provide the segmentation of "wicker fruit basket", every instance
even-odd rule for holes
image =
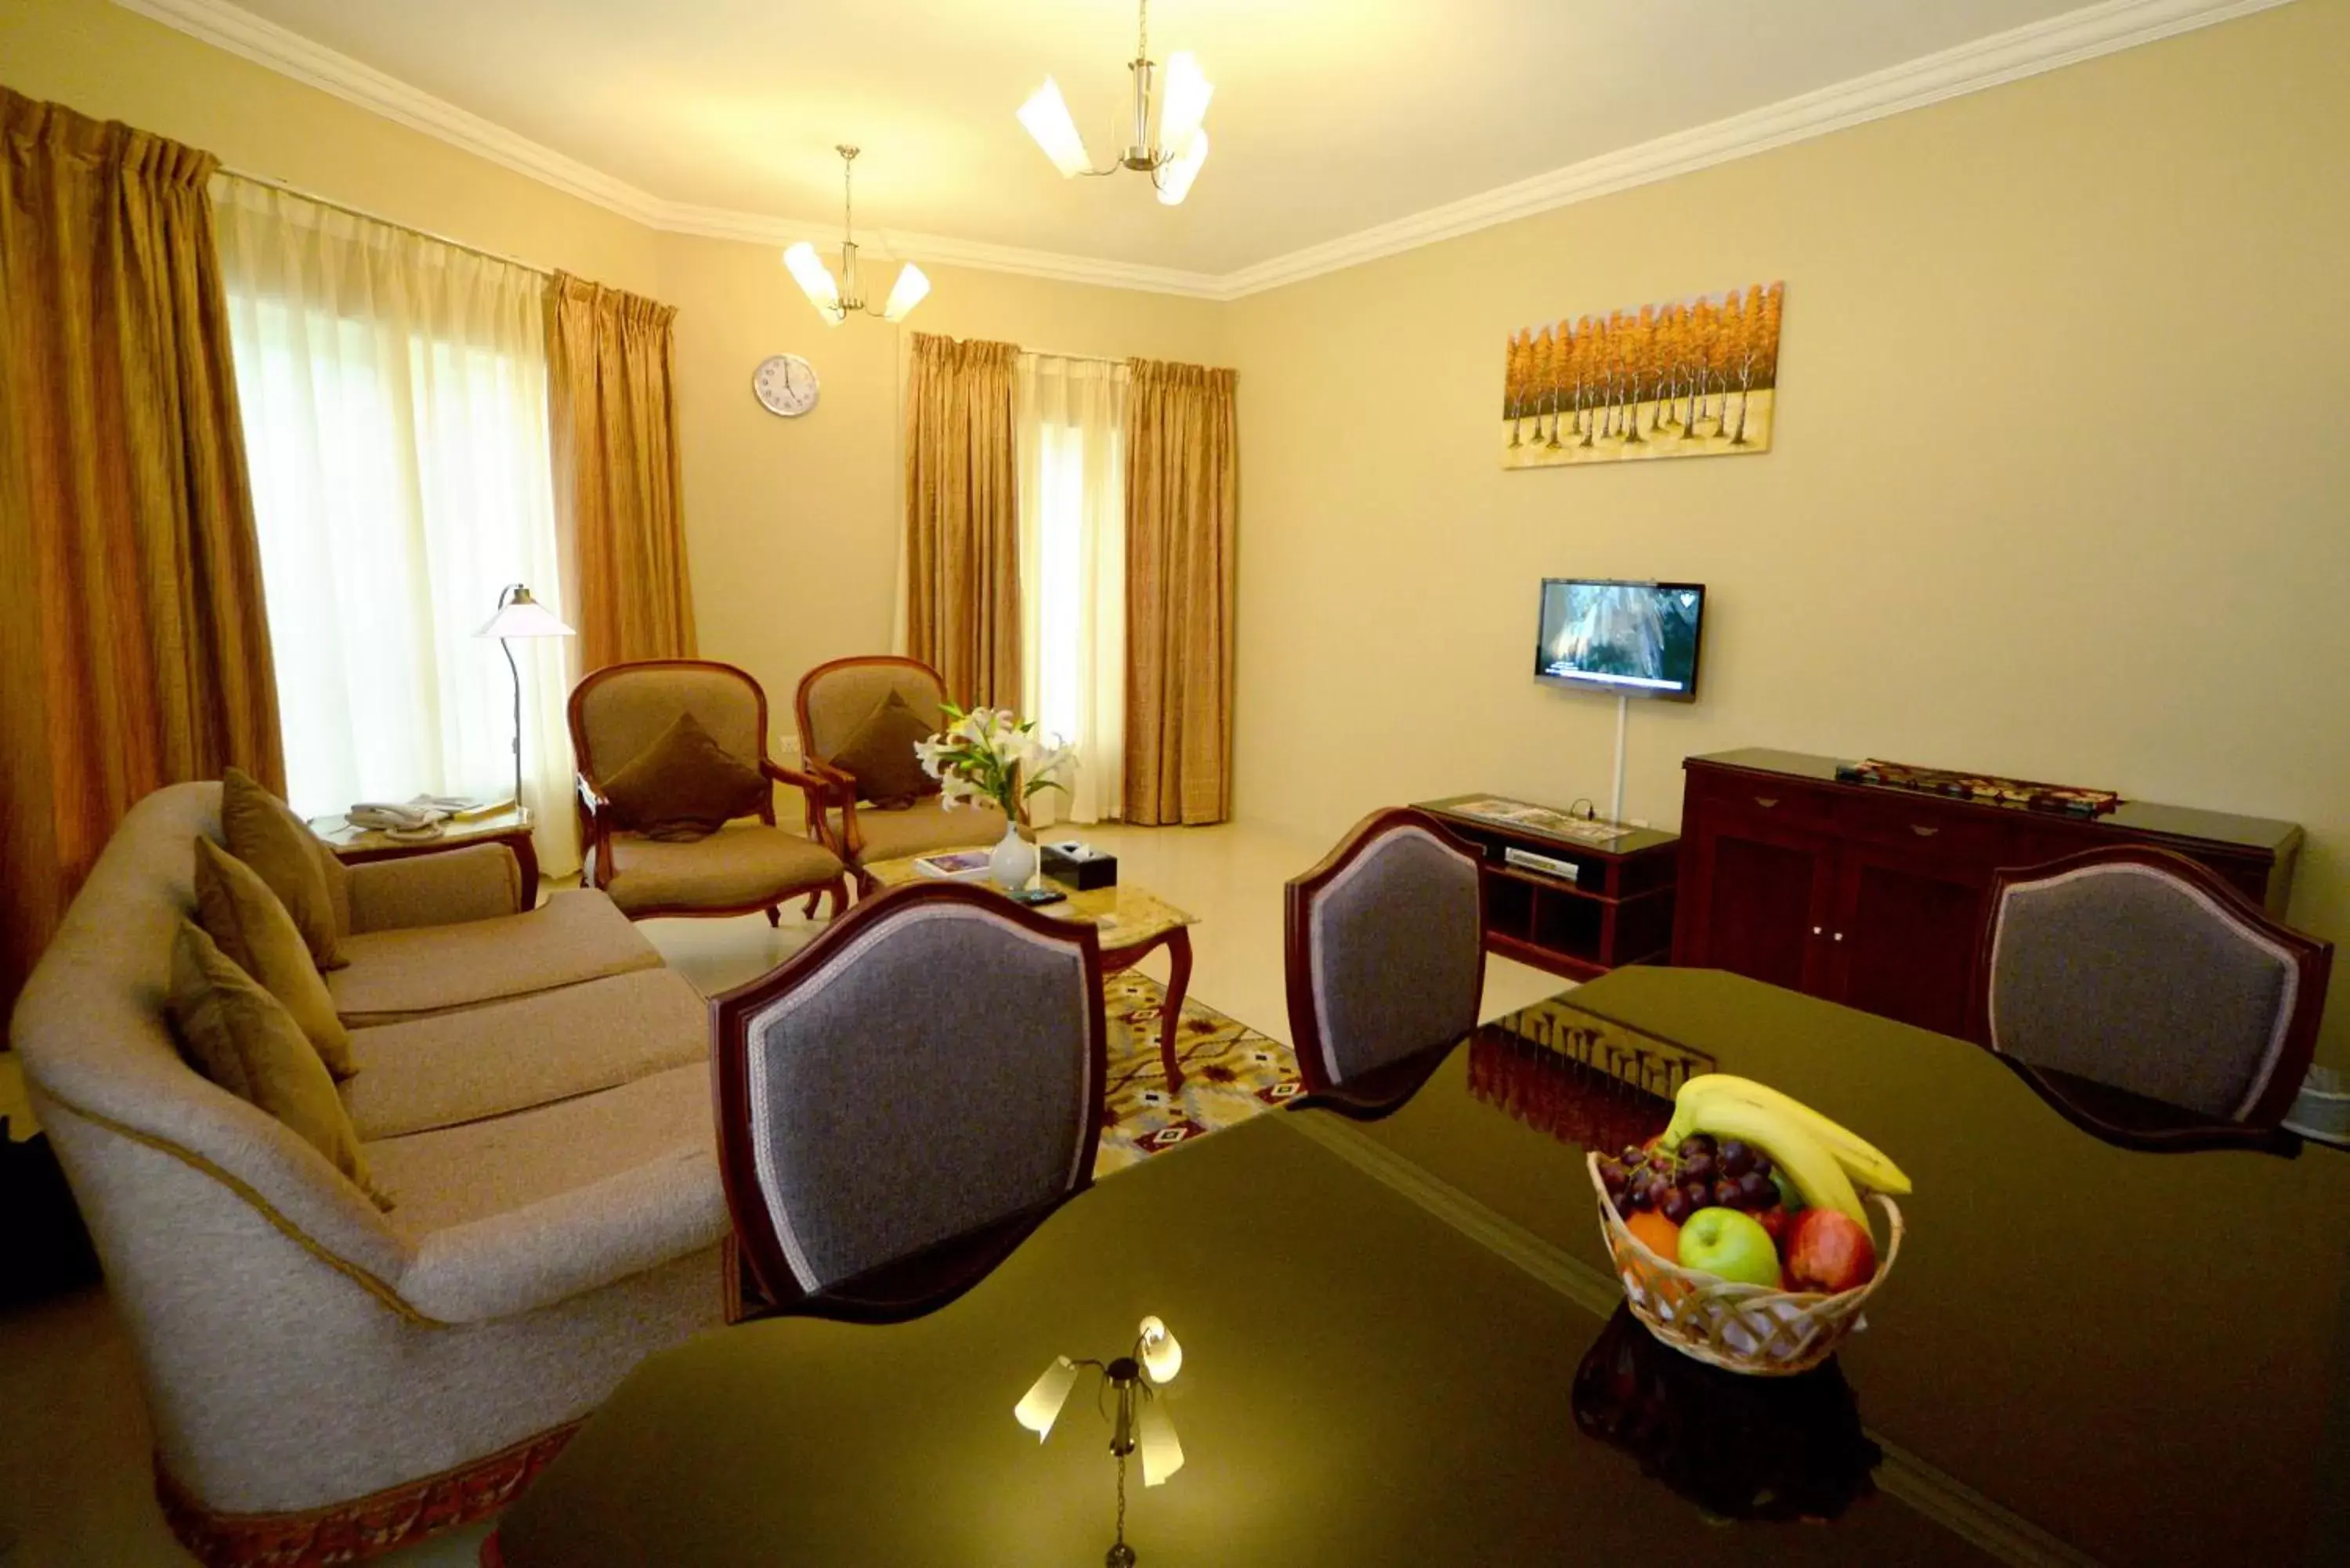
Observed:
[[[1905,1234],[1901,1211],[1889,1197],[1871,1191],[1864,1195],[1884,1211],[1886,1241],[1876,1273],[1866,1284],[1841,1293],[1789,1293],[1693,1271],[1657,1255],[1632,1235],[1607,1191],[1599,1171],[1600,1154],[1593,1152],[1586,1164],[1598,1201],[1604,1235],[1633,1314],[1659,1341],[1695,1359],[1740,1374],[1776,1376],[1798,1375],[1825,1362],[1851,1334],[1865,1326],[1863,1309],[1871,1294],[1890,1275]]]

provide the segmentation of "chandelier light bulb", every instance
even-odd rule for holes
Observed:
[[[1146,1489],[1159,1486],[1182,1468],[1186,1460],[1170,1419],[1159,1398],[1145,1400],[1139,1413],[1138,1428],[1139,1448]]]

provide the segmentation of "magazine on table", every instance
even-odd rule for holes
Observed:
[[[920,875],[929,877],[951,880],[972,880],[985,877],[990,871],[992,850],[975,849],[945,852],[919,857],[915,860],[915,868]]]

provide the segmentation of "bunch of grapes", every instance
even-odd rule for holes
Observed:
[[[1752,1212],[1769,1210],[1782,1201],[1768,1155],[1739,1139],[1717,1140],[1702,1132],[1686,1137],[1676,1151],[1627,1145],[1618,1157],[1600,1160],[1601,1176],[1611,1199],[1625,1215],[1651,1209],[1676,1225],[1685,1223],[1700,1208],[1722,1207]]]

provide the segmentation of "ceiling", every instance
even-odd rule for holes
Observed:
[[[1062,181],[1012,113],[1048,72],[1057,78],[1097,159],[1109,150],[1135,42],[1135,7],[1126,0],[868,0],[859,5],[783,0],[242,0],[244,9],[669,203],[805,221],[837,215],[841,193],[834,142],[857,141],[858,225],[1199,274],[1226,275],[1502,187],[2068,13],[2073,0],[1158,0],[1150,17],[1154,57],[1190,47],[1218,88],[1208,119],[1213,152],[1185,205],[1161,208],[1141,178]],[[2213,10],[2172,0],[2109,0],[2095,10]]]

